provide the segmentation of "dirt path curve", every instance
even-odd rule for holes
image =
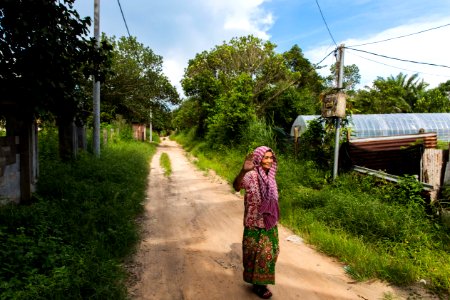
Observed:
[[[216,177],[206,175],[190,163],[180,145],[166,139],[160,144],[151,164],[145,216],[143,220],[143,237],[131,266],[135,280],[128,289],[133,299],[206,299],[260,299],[252,293],[249,285],[242,281],[241,250],[243,203],[242,196],[232,192],[231,186]],[[303,243],[295,243],[287,240],[293,233],[280,225],[279,229],[281,250],[276,271],[276,285],[271,286],[274,295],[271,299],[312,299],[365,299],[374,300],[383,298],[384,293],[389,292],[394,295],[393,288],[378,282],[364,283],[356,283],[344,273],[343,265],[328,257],[317,252]],[[173,171],[169,178],[164,177],[159,160],[163,152],[169,155]]]

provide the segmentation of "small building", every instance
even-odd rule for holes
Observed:
[[[132,124],[133,131],[133,135],[134,139],[141,141],[145,141],[146,139],[146,128],[145,124],[135,123]]]

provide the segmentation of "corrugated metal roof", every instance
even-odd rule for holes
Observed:
[[[422,130],[426,133],[436,132],[439,140],[450,141],[450,113],[404,113],[400,114],[356,114],[348,117],[350,122],[348,126],[351,130],[352,138],[361,138],[381,136],[387,136],[411,134],[415,134]],[[294,136],[294,127],[300,127],[300,134],[306,130],[308,122],[319,117],[318,115],[299,115],[294,122],[291,128],[291,135]]]

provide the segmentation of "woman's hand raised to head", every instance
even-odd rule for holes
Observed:
[[[246,156],[242,169],[243,170],[246,172],[253,170],[255,166],[254,167],[253,158],[253,154],[250,154]]]
[[[254,169],[255,167],[253,161],[253,154],[251,154],[246,156],[244,163],[241,170],[233,182],[233,186],[235,190],[235,191],[239,191],[241,188],[241,183],[246,173]]]

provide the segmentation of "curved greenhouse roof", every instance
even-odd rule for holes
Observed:
[[[403,113],[399,114],[356,114],[349,117],[349,123],[348,127],[351,128],[351,134],[352,138],[363,138],[381,136],[386,136],[412,134],[417,134],[422,128],[424,133],[436,132],[438,140],[446,141],[450,141],[450,113]],[[294,122],[291,129],[291,135],[294,136],[294,127],[299,126],[300,130],[300,134],[304,132],[308,126],[308,122],[321,116],[318,115],[299,115]]]

